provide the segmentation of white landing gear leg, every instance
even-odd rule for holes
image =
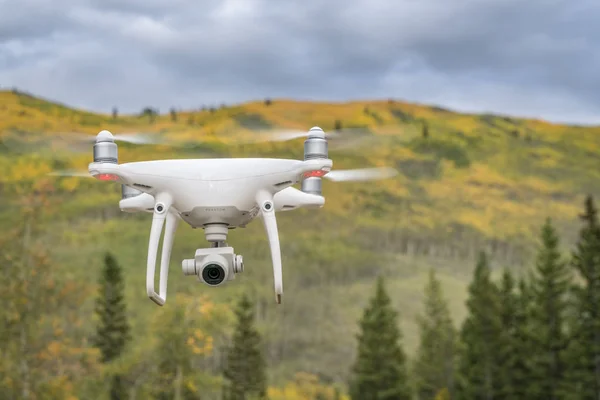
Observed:
[[[171,198],[167,193],[163,193],[156,196],[156,201],[154,209],[148,248],[147,271],[147,296],[160,307],[166,303],[168,274],[171,252],[175,234],[179,221],[179,216],[170,210],[172,202]],[[159,294],[155,293],[154,282],[156,261],[159,243],[165,221],[166,225],[161,254],[160,277],[159,286]]]
[[[257,204],[261,210],[261,215],[266,232],[270,247],[273,268],[274,280],[274,287],[276,295],[276,302],[280,305],[283,292],[282,264],[279,237],[275,213],[275,207],[272,194],[266,191],[260,191],[256,197]]]

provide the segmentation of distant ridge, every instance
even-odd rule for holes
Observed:
[[[272,103],[284,103],[301,105],[322,106],[343,106],[390,103],[404,106],[415,107],[419,107],[439,113],[444,113],[475,117],[481,117],[490,116],[498,118],[506,118],[525,121],[533,121],[553,125],[559,125],[586,128],[600,126],[600,125],[592,125],[569,123],[559,123],[548,121],[542,118],[536,117],[524,117],[490,111],[484,112],[469,112],[461,111],[445,106],[417,102],[394,98],[380,99],[358,99],[343,101],[331,101],[298,99],[283,97],[281,98],[269,98],[261,100],[251,100],[239,103],[223,104],[219,107],[212,105],[184,108],[176,108],[176,112],[187,113],[201,111],[203,108],[208,109],[213,108],[218,109],[224,106],[229,108],[234,107],[241,107],[253,104],[263,104],[268,101]],[[69,105],[68,103],[58,101],[15,88],[4,88],[0,90],[0,100],[10,95],[25,97],[59,107],[67,108],[79,113],[94,114],[100,116],[110,116],[111,112],[102,112]],[[152,105],[140,106],[140,113],[128,113],[120,114],[124,117],[133,117],[138,115],[143,112],[145,108],[152,107]],[[171,110],[162,110],[158,109],[158,115],[168,115]],[[117,109],[119,104],[114,104]]]

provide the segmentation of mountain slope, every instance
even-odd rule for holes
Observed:
[[[388,275],[391,292],[401,314],[408,354],[416,344],[414,316],[420,310],[421,292],[428,267],[438,268],[457,323],[464,313],[465,288],[478,250],[490,250],[497,266],[525,267],[534,250],[539,228],[546,216],[552,216],[568,244],[573,239],[584,194],[599,194],[600,173],[596,167],[600,146],[600,128],[585,128],[491,115],[467,115],[432,107],[390,100],[331,104],[277,100],[193,111],[177,111],[174,118],[169,113],[120,116],[102,115],[70,109],[23,93],[0,92],[0,161],[3,202],[0,221],[7,224],[19,216],[14,213],[19,193],[27,192],[46,181],[55,187],[53,216],[48,219],[47,245],[53,249],[53,257],[69,275],[86,281],[99,272],[102,252],[110,248],[126,267],[128,295],[137,332],[141,335],[157,307],[145,297],[145,262],[150,224],[149,215],[126,215],[118,211],[119,187],[90,180],[75,178],[46,178],[45,174],[56,168],[86,168],[91,159],[91,145],[82,146],[82,152],[73,154],[53,138],[56,133],[75,130],[94,134],[103,129],[119,132],[140,130],[160,132],[172,140],[199,142],[195,149],[119,145],[120,162],[150,159],[217,156],[250,156],[303,158],[302,140],[276,144],[236,145],[234,132],[252,135],[252,130],[278,128],[308,129],[316,124],[328,131],[336,126],[369,128],[375,138],[352,150],[329,152],[337,169],[392,165],[401,172],[395,179],[369,183],[324,183],[325,207],[315,213],[304,210],[278,214],[284,261],[284,305],[277,307],[273,302],[270,258],[263,228],[258,222],[230,234],[229,243],[245,258],[246,272],[224,288],[211,289],[180,273],[180,260],[191,257],[196,247],[205,245],[203,234],[184,225],[179,228],[173,252],[169,285],[169,295],[209,293],[215,300],[230,301],[238,291],[252,289],[259,302],[259,319],[267,339],[274,379],[288,379],[295,370],[316,372],[328,379],[341,379],[353,354],[355,324],[377,274]],[[429,136],[422,136],[425,125]]]

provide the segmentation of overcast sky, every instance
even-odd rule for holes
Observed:
[[[578,123],[600,123],[600,0],[583,0],[257,0],[0,0],[0,87],[16,87],[81,108],[109,112],[115,105],[123,112],[136,112],[149,105],[166,112],[170,107],[191,108],[273,97],[325,100],[392,98],[438,105],[464,111],[486,111]]]

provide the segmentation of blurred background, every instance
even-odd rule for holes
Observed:
[[[270,2],[262,0],[192,1],[0,0],[0,254],[1,258],[0,399],[269,399],[273,400],[396,399],[598,399],[600,393],[600,235],[595,203],[600,191],[600,57],[599,4],[590,0],[496,0],[308,1]],[[153,144],[119,143],[119,163],[176,158],[266,157],[303,159],[303,139],[278,142],[252,141],[259,134],[315,127],[338,132],[343,140],[329,146],[334,169],[393,167],[399,174],[389,179],[366,182],[323,182],[324,208],[278,213],[285,293],[282,305],[275,304],[269,247],[261,221],[229,232],[228,243],[244,256],[245,271],[226,285],[213,289],[182,273],[180,263],[208,244],[203,233],[180,223],[171,259],[168,302],[160,308],[145,293],[145,271],[151,216],[145,213],[131,214],[120,212],[121,185],[86,178],[94,136],[102,130],[159,139]]]

